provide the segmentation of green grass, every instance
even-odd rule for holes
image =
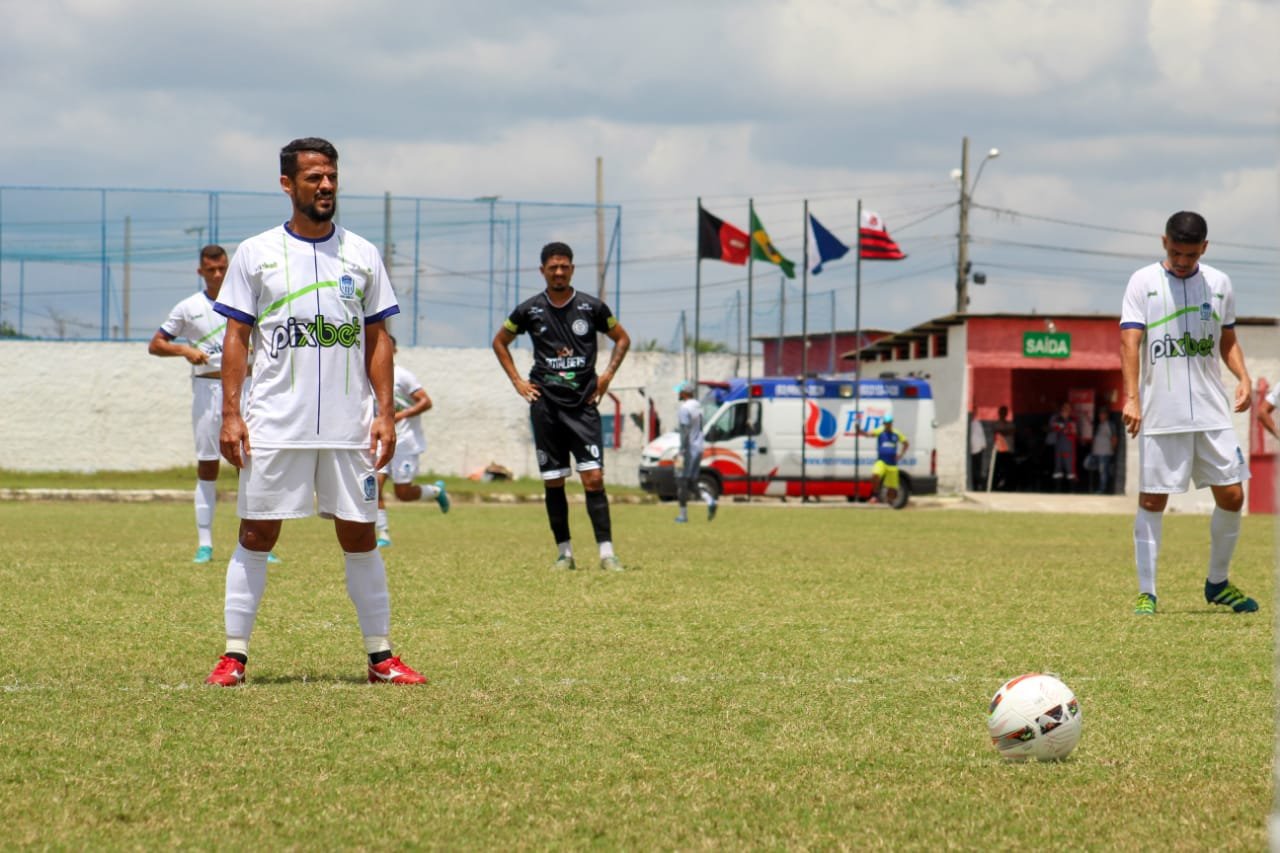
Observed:
[[[196,467],[191,466],[145,471],[65,471],[37,472],[0,469],[0,488],[33,489],[190,490],[196,478]],[[515,496],[519,498],[535,498],[543,493],[542,480],[535,478],[520,478],[498,481],[479,481],[427,472],[417,477],[417,482],[430,483],[443,478],[450,493],[464,501],[471,500],[484,501],[499,496]],[[219,466],[219,490],[235,491],[237,483],[237,471],[225,462]],[[609,483],[607,488],[611,494],[626,495],[630,500],[648,497],[640,489]],[[581,490],[574,479],[569,486],[571,494]]]
[[[1246,518],[1232,579],[1263,603],[1263,613],[1244,617],[1208,609],[1202,595],[1208,519],[1173,515],[1166,519],[1159,616],[1133,617],[1131,518],[727,505],[713,524],[673,525],[671,506],[615,506],[616,546],[631,572],[548,572],[554,554],[540,506],[462,506],[444,517],[431,506],[391,506],[395,546],[385,551],[393,596],[393,641],[406,660],[433,679],[425,689],[365,686],[363,655],[330,525],[313,519],[286,524],[254,638],[247,685],[232,691],[199,686],[221,650],[222,571],[234,528],[231,507],[220,505],[214,567],[192,567],[191,508],[178,504],[0,503],[0,820],[6,845],[68,848],[505,848],[1262,849],[1272,792],[1273,519]],[[1070,760],[1059,764],[1005,765],[985,737],[986,702],[1005,678],[1028,670],[1057,671],[1081,699],[1085,733]],[[573,509],[580,564],[593,552],[584,509]]]

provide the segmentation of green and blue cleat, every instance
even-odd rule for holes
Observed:
[[[211,546],[199,546],[192,561],[193,564],[205,564],[212,562],[213,550]]]
[[[553,570],[565,570],[569,571],[576,570],[576,565],[572,555],[565,555],[557,558],[552,567]]]
[[[1157,611],[1157,598],[1154,594],[1144,593],[1139,594],[1135,603],[1134,613],[1138,615],[1154,615]]]
[[[451,502],[447,494],[444,481],[438,479],[434,484],[439,491],[435,499],[443,513],[448,513],[451,506]]]
[[[1259,608],[1257,602],[1228,581],[1223,581],[1219,583],[1211,583],[1206,580],[1204,591],[1207,603],[1230,607],[1235,613],[1256,612]]]

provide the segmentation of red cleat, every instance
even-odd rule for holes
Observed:
[[[218,663],[206,680],[205,684],[227,687],[234,687],[239,685],[244,681],[245,666],[237,660],[225,655],[220,657]]]
[[[397,657],[392,657],[377,664],[369,664],[368,669],[368,682],[374,684],[427,684],[427,679],[404,663]]]

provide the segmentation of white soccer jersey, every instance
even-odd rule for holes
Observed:
[[[397,439],[396,454],[419,454],[425,451],[426,445],[421,423],[421,415],[396,421]],[[413,373],[397,363],[394,367],[394,390],[395,406],[397,411],[407,408],[414,404],[413,395],[417,390],[422,390],[422,386]]]
[[[160,327],[160,331],[170,340],[183,337],[195,348],[209,356],[205,364],[191,365],[192,376],[216,373],[220,372],[225,319],[214,310],[215,302],[202,290],[178,302]]]
[[[694,455],[701,455],[704,450],[703,423],[703,413],[701,405],[696,399],[691,398],[681,402],[677,412],[677,419],[682,432],[687,426],[689,438],[689,452]]]
[[[1234,298],[1228,275],[1203,263],[1191,277],[1182,280],[1157,263],[1138,270],[1130,278],[1124,298],[1120,324],[1122,329],[1144,328],[1140,358],[1140,392],[1143,433],[1154,434],[1230,429],[1232,425],[1231,406],[1222,377],[1221,346],[1222,330],[1233,328],[1236,320]]]
[[[226,316],[252,325],[253,383],[246,406],[246,422],[252,447],[367,448],[375,402],[365,367],[366,326],[398,313],[399,307],[377,249],[367,241],[339,226],[325,239],[301,238],[282,224],[241,243],[232,259],[215,310]]]

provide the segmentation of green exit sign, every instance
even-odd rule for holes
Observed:
[[[1071,338],[1069,333],[1031,332],[1024,332],[1023,339],[1023,356],[1031,358],[1069,358],[1071,353]]]

